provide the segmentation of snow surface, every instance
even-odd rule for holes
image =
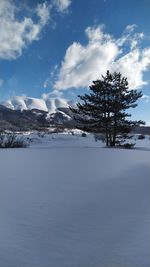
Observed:
[[[138,140],[137,149],[133,150],[115,149],[105,149],[103,143],[96,142],[89,136],[84,138],[79,135],[52,135],[41,138],[34,134],[31,147],[24,149],[10,149],[0,150],[0,210],[1,214],[0,225],[0,267],[107,267],[150,267],[150,261],[150,187],[150,139]]]

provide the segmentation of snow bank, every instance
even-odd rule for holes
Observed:
[[[42,147],[36,145],[26,149],[0,150],[0,209],[1,213],[0,228],[0,266],[10,267],[17,266],[25,267],[29,266],[36,267],[42,267],[46,266],[53,267],[82,267],[86,266],[99,267],[150,267],[150,256],[149,252],[150,242],[150,233],[149,229],[150,221],[150,165],[149,160],[150,152],[143,149],[139,150],[106,149],[86,146],[82,147],[78,137],[75,136],[75,142],[78,147],[71,147],[71,141],[74,136],[69,138],[62,136],[58,137],[58,147],[52,146],[52,141]],[[60,148],[60,137],[70,144],[70,148],[64,145]],[[86,143],[90,137],[82,138],[82,141]]]

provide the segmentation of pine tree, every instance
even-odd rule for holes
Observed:
[[[128,119],[132,115],[126,112],[130,108],[135,108],[137,105],[137,100],[142,97],[142,92],[135,90],[129,90],[127,78],[122,77],[120,73],[115,72],[112,74],[107,70],[106,76],[102,76],[102,79],[94,81],[90,87],[90,93],[83,96],[79,95],[80,101],[75,108],[70,108],[74,115],[76,121],[79,128],[92,133],[103,133],[105,136],[106,146],[114,146],[119,142],[119,137],[123,137],[126,139],[128,135],[133,129],[133,128],[145,123],[141,121],[133,121]]]

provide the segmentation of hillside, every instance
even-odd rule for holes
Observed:
[[[6,107],[2,105],[0,105],[0,131],[10,130],[11,131],[18,131],[39,130],[43,130],[51,126],[56,127],[60,126],[63,127],[74,127],[74,124],[69,111],[68,108],[58,108],[55,113],[50,113],[46,111],[37,109],[25,110],[14,110]]]

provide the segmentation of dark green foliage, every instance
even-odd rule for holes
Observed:
[[[142,93],[135,90],[128,90],[128,85],[127,78],[121,76],[121,74],[116,72],[112,74],[107,70],[106,76],[102,76],[102,79],[100,80],[93,81],[93,83],[90,87],[90,93],[79,97],[81,102],[77,103],[77,108],[70,108],[74,115],[75,119],[77,123],[77,127],[88,132],[97,133],[104,133],[105,137],[106,146],[114,146],[120,142],[122,138],[126,139],[129,133],[136,127],[141,124],[145,123],[141,121],[133,121],[128,118],[132,116],[125,111],[128,109],[137,107],[137,100],[142,97]]]

